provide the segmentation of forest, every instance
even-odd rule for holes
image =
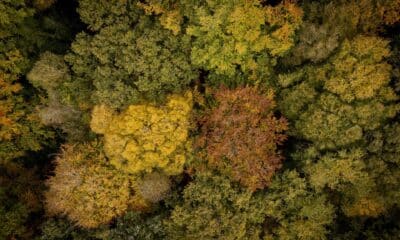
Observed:
[[[400,0],[0,0],[0,240],[328,240],[400,240]]]

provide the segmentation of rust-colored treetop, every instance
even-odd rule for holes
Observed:
[[[230,90],[226,88],[222,88],[216,91],[214,95],[218,106],[211,109],[200,119],[201,129],[201,134],[197,142],[197,146],[203,146],[208,156],[208,162],[210,166],[220,170],[229,175],[235,180],[252,190],[261,189],[268,186],[275,171],[280,168],[283,157],[277,147],[282,144],[287,137],[283,133],[288,127],[286,119],[274,115],[275,104],[272,92],[265,94],[260,94],[257,89],[250,87],[241,87],[234,90]]]

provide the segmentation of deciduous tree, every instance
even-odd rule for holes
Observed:
[[[246,87],[242,87],[234,90],[223,88],[216,91],[214,95],[217,106],[209,110],[200,120],[201,132],[196,145],[204,148],[207,154],[206,157],[210,166],[219,170],[252,190],[261,189],[269,185],[271,178],[276,170],[280,168],[283,157],[279,151],[278,146],[283,144],[286,137],[283,132],[287,129],[287,121],[283,118],[274,117],[274,112],[275,104],[272,92],[265,94],[261,94],[256,88]]]
[[[99,105],[94,108],[92,113],[91,128],[94,132],[104,135],[104,150],[111,164],[122,171],[133,174],[148,173],[159,170],[168,175],[175,175],[180,174],[186,161],[187,151],[190,150],[190,142],[188,138],[189,122],[192,106],[192,95],[188,91],[185,96],[173,95],[168,97],[167,103],[158,107],[150,104],[130,105],[126,110],[119,114],[114,112],[109,108],[104,105]]]

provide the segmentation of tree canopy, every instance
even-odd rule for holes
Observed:
[[[392,240],[400,238],[400,97],[400,0],[48,0],[1,0],[0,5],[0,240],[123,240],[140,239],[193,240],[331,240]]]

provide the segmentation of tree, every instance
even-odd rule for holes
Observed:
[[[35,169],[29,169],[24,167],[19,164],[9,162],[9,163],[0,165],[0,216],[0,220],[2,223],[0,226],[0,239],[32,239],[34,233],[32,229],[32,222],[30,222],[30,218],[40,213],[42,209],[41,196],[41,191],[43,190],[43,186],[37,174]]]
[[[88,123],[84,122],[88,114],[73,106],[64,100],[68,97],[68,92],[66,91],[65,82],[68,82],[71,77],[68,67],[64,61],[63,57],[49,52],[46,52],[41,55],[39,60],[35,62],[34,66],[27,75],[28,80],[37,88],[45,90],[47,98],[41,106],[38,106],[38,114],[43,124],[60,128],[66,133],[68,134],[68,139],[72,141],[81,140],[81,141],[87,138],[88,130],[86,126]]]
[[[234,90],[230,90],[225,88],[220,89],[214,93],[215,99],[217,106],[207,111],[200,121],[201,132],[196,145],[204,148],[207,154],[207,159],[210,166],[228,175],[232,179],[238,181],[243,185],[252,190],[261,189],[269,185],[271,179],[276,170],[280,168],[283,157],[277,147],[282,144],[286,137],[283,133],[287,128],[287,121],[283,118],[278,118],[274,116],[274,110],[275,104],[272,93],[264,94],[260,94],[256,88],[242,87]]]
[[[188,150],[190,150],[190,142],[188,138],[189,123],[189,119],[192,107],[192,94],[188,91],[185,96],[173,95],[169,96],[166,104],[158,107],[151,104],[131,105],[124,111],[119,114],[115,113],[109,108],[104,105],[95,106],[92,113],[92,119],[90,125],[92,130],[96,133],[104,135],[104,150],[111,163],[118,169],[127,173],[134,174],[149,173],[158,170],[168,175],[176,175],[182,173],[184,164],[185,164]]]
[[[328,202],[328,198],[324,195],[313,191],[307,183],[306,179],[300,177],[298,172],[292,170],[288,170],[279,175],[274,177],[271,185],[267,190],[264,201],[265,203],[266,219],[264,225],[264,240],[275,239],[327,239],[329,231],[328,227],[333,223],[335,217],[334,206]]]
[[[314,1],[306,1],[303,7],[304,11],[308,13],[306,17],[309,20],[315,23],[322,22],[329,25],[329,28],[335,29],[343,38],[351,38],[359,34],[373,34],[382,31],[384,25],[392,25],[400,20],[399,9],[400,11],[400,2],[397,0],[345,0],[333,1],[329,0],[320,2]]]
[[[298,72],[280,76],[279,82],[284,88],[280,95],[280,106],[284,115],[293,121],[295,135],[312,142],[318,149],[334,149],[361,141],[364,132],[378,129],[387,120],[394,117],[399,107],[393,103],[398,98],[389,84],[390,78],[390,65],[383,59],[389,55],[386,41],[376,37],[360,36],[351,41],[345,41],[337,54],[332,57],[329,62],[319,67],[306,67]]]
[[[124,108],[132,104],[138,104],[148,100],[152,101],[157,100],[162,102],[167,94],[183,92],[188,86],[191,81],[197,78],[198,74],[190,63],[190,38],[186,36],[176,35],[162,27],[159,22],[150,17],[144,15],[142,10],[131,1],[118,1],[119,3],[104,1],[99,2],[87,1],[81,1],[79,12],[83,20],[94,30],[94,34],[82,33],[78,34],[75,41],[72,45],[72,52],[66,56],[66,60],[71,66],[73,72],[71,81],[68,85],[73,96],[73,89],[84,88],[84,96],[76,96],[80,104],[90,99],[96,104],[105,104],[113,108]]]
[[[232,77],[236,74],[242,72],[246,74],[252,82],[261,81],[265,81],[271,72],[271,68],[275,65],[277,58],[285,55],[294,44],[294,34],[301,24],[302,12],[300,8],[290,3],[281,4],[274,7],[270,6],[262,6],[261,1],[255,0],[248,1],[242,0],[235,1],[219,0],[211,1],[183,1],[183,15],[188,17],[189,23],[186,29],[186,34],[194,38],[191,54],[191,58],[192,64],[209,71],[213,71],[219,75],[225,75]],[[238,73],[237,69],[241,69]]]
[[[303,62],[310,61],[314,63],[318,63],[325,60],[334,53],[334,52],[340,44],[340,36],[338,30],[326,23],[322,24],[318,24],[311,22],[304,22],[300,29],[298,37],[298,41],[295,45],[290,51],[288,55],[283,58],[282,62],[288,65],[294,65],[294,66],[302,64]]]
[[[248,190],[241,189],[224,177],[209,173],[202,173],[196,176],[195,180],[184,189],[183,196],[183,203],[176,206],[172,212],[170,219],[165,222],[169,239],[227,239],[231,240],[236,239],[260,239],[261,225],[264,221],[265,207],[262,196],[258,194],[254,195]]]
[[[0,23],[1,32],[0,37],[0,159],[0,163],[3,164],[11,160],[22,156],[28,151],[37,151],[41,149],[52,136],[52,132],[40,125],[37,116],[34,116],[32,107],[35,103],[35,98],[31,96],[31,100],[28,100],[19,79],[28,70],[30,62],[29,55],[35,55],[35,46],[39,45],[42,39],[41,34],[34,23],[37,23],[36,19],[31,19],[34,14],[34,9],[28,7],[24,0],[7,0],[0,3],[0,14],[1,18]],[[28,27],[26,21],[31,21],[34,26]]]
[[[113,218],[121,215],[127,211],[131,196],[130,181],[126,175],[111,168],[106,165],[105,156],[94,147],[88,144],[73,146],[65,146],[61,156],[56,159],[57,164],[54,176],[47,180],[47,184],[49,188],[45,195],[46,199],[46,209],[49,214],[63,214],[79,225],[86,228],[93,228],[103,224],[109,223]]]
[[[144,175],[141,179],[137,180],[137,185],[138,193],[146,200],[152,203],[156,203],[160,201],[166,197],[171,188],[171,181],[168,176],[165,175],[157,172],[155,172],[148,174]]]
[[[109,230],[106,227],[102,226],[95,229],[87,229],[78,227],[75,223],[69,221],[65,218],[48,218],[41,226],[41,234],[38,240],[65,240],[69,239],[78,240],[103,240],[107,238],[109,234]]]
[[[328,62],[319,66],[308,66],[296,72],[280,76],[279,83],[285,88],[281,93],[281,108],[283,112],[293,124],[290,134],[295,137],[307,141],[297,143],[297,150],[291,155],[297,165],[306,175],[309,182],[319,193],[328,194],[340,209],[341,213],[347,216],[377,217],[383,214],[395,204],[391,189],[397,178],[397,165],[388,164],[390,157],[386,159],[383,152],[375,155],[374,151],[384,151],[384,145],[387,125],[397,114],[399,107],[396,102],[398,98],[390,84],[390,78],[391,68],[384,58],[389,57],[388,42],[377,37],[357,36],[353,39],[344,41],[336,54],[331,57]],[[387,193],[383,193],[380,189],[386,189]],[[388,165],[393,166],[389,171]],[[387,181],[382,179],[392,179]]]
[[[132,239],[150,240],[157,239],[166,239],[166,233],[164,228],[163,221],[167,219],[167,215],[164,213],[154,213],[146,215],[133,212],[129,212],[117,220],[116,227],[111,230],[108,239],[113,240],[123,240],[131,238]]]

